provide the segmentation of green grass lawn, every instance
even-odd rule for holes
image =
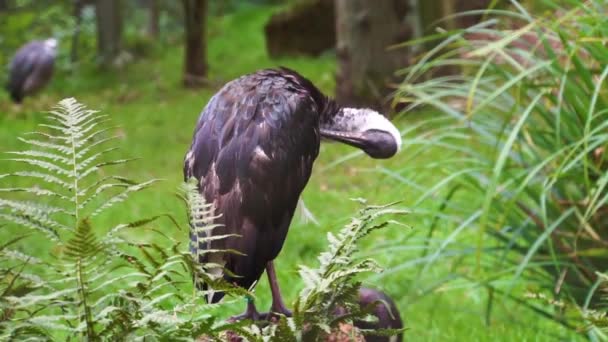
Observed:
[[[164,181],[152,189],[133,197],[128,204],[96,221],[97,225],[107,227],[120,222],[168,212],[184,220],[184,210],[174,194],[182,180],[182,160],[190,143],[193,129],[199,113],[217,87],[198,90],[187,90],[181,87],[182,51],[180,44],[165,47],[152,58],[131,64],[119,72],[100,72],[89,68],[75,74],[58,73],[52,84],[43,94],[27,100],[23,108],[18,110],[10,104],[5,93],[0,98],[0,150],[14,150],[22,147],[15,137],[35,128],[43,119],[45,111],[62,98],[75,97],[81,102],[110,116],[120,137],[121,157],[140,157],[142,160],[118,168],[118,173],[139,180],[161,177]],[[370,236],[362,248],[364,254],[372,254],[390,271],[363,279],[365,285],[385,290],[396,300],[409,330],[405,335],[410,341],[539,341],[576,340],[577,336],[521,306],[499,298],[494,303],[490,324],[486,323],[486,291],[460,281],[449,287],[441,286],[433,289],[433,284],[444,278],[452,265],[439,261],[422,275],[416,267],[394,269],[421,252],[413,247],[425,236],[433,218],[417,212],[406,219],[409,227],[395,226]],[[441,125],[427,125],[411,130],[415,126],[432,117],[432,111],[403,114],[395,123],[405,132],[404,148],[400,155],[388,161],[371,160],[359,154],[346,161],[339,160],[355,150],[336,144],[323,145],[311,179],[303,195],[306,205],[319,221],[318,227],[295,216],[285,245],[276,263],[283,292],[288,301],[293,300],[302,286],[297,275],[297,264],[315,264],[315,257],[326,245],[326,232],[337,231],[361,205],[349,198],[365,198],[371,203],[378,205],[400,200],[405,207],[413,206],[419,195],[445,177],[440,161],[451,156],[440,147],[425,147],[418,137],[432,138],[434,130],[440,129]],[[233,78],[260,68],[283,65],[299,71],[328,94],[334,90],[335,56],[330,54],[317,58],[295,58],[270,60],[265,52],[262,26],[272,11],[268,8],[251,7],[222,18],[213,19],[209,24],[209,53],[210,79],[218,86]],[[256,291],[260,308],[265,310],[270,306],[268,285],[264,276]],[[437,198],[433,196],[419,204],[418,209],[438,206]],[[449,235],[451,226],[439,226],[438,236]],[[14,166],[1,162],[0,174],[12,170]],[[221,313],[227,317],[241,311],[240,302],[233,312]],[[175,237],[187,241],[187,233]],[[31,241],[31,247],[45,242]]]

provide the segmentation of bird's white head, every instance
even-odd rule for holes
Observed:
[[[402,142],[400,133],[394,125],[381,114],[371,109],[345,108],[341,108],[332,116],[322,118],[320,125],[320,131],[322,136],[329,139],[345,143],[361,149],[373,158],[389,158],[393,156],[400,150]]]
[[[50,50],[54,50],[57,48],[58,44],[58,40],[55,38],[49,38],[44,41],[45,47]]]

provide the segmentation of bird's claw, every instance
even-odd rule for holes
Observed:
[[[260,313],[259,315],[261,320],[265,320],[271,322],[275,322],[279,320],[282,316],[287,317],[292,317],[293,315],[291,311],[284,307],[279,307],[281,308],[271,308],[271,311],[264,313]]]
[[[235,322],[246,319],[253,321],[261,321],[276,322],[282,318],[280,317],[292,317],[292,312],[284,307],[279,309],[272,309],[271,311],[259,313],[260,312],[246,312],[237,316],[233,316],[227,321],[231,322]]]
[[[261,318],[263,314],[261,314],[257,312],[246,312],[244,313],[239,315],[233,316],[228,319],[228,322],[234,323],[235,322],[248,319],[248,320],[255,321],[261,320],[263,318]]]

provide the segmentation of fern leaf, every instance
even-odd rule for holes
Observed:
[[[5,206],[11,209],[5,214],[14,217],[12,220],[5,217],[8,221],[16,222],[15,219],[19,220],[19,222],[23,222],[23,220],[29,221],[32,225],[36,225],[37,229],[42,227],[46,227],[46,229],[51,229],[57,232],[57,229],[70,230],[71,228],[66,226],[59,222],[51,218],[48,213],[43,211],[40,208],[32,207],[33,208],[16,205],[14,202],[9,205]]]
[[[70,131],[63,126],[54,125],[50,124],[41,124],[38,126],[48,128],[51,130],[60,133],[62,134],[58,136],[56,136],[48,133],[48,137],[58,140],[67,141],[69,140],[69,135]],[[64,124],[63,122],[59,122],[59,123]]]
[[[69,190],[73,184],[68,183],[61,179],[51,174],[47,173],[38,172],[30,171],[21,171],[8,174],[0,175],[0,178],[9,177],[13,177],[32,178],[42,180],[49,184],[60,185],[60,186]]]
[[[23,297],[19,297],[9,296],[5,297],[6,301],[10,304],[16,309],[23,308],[30,308],[35,306],[39,304],[46,304],[52,301],[56,301],[65,296],[69,296],[77,292],[78,289],[71,288],[42,295],[31,295]]]
[[[379,266],[371,259],[356,260],[354,256],[358,250],[357,243],[372,231],[386,227],[386,221],[375,224],[375,220],[384,215],[395,214],[407,214],[405,210],[396,210],[383,206],[361,210],[358,217],[353,218],[339,233],[327,235],[329,245],[326,251],[319,254],[319,266],[315,269],[303,266],[298,270],[305,284],[296,303],[293,320],[294,325],[300,332],[304,339],[318,339],[329,334],[332,328],[348,319],[359,317],[366,314],[359,308],[357,303],[359,283],[354,280],[357,275],[368,272],[380,272]],[[337,308],[347,308],[349,315],[335,317]]]
[[[76,169],[78,171],[84,170],[87,166],[98,160],[98,159],[111,152],[118,150],[118,148],[116,147],[112,147],[93,154],[87,158],[83,160],[79,161],[79,163]],[[96,165],[99,168],[102,164],[100,163]],[[122,163],[119,160],[118,164]]]
[[[118,138],[118,136],[108,136],[110,137],[100,138],[96,141],[90,144],[84,145],[78,152],[74,157],[79,160],[86,156],[90,152],[97,150],[101,145],[107,142],[112,141]],[[90,135],[84,139],[88,141],[95,139],[98,136],[105,134],[109,129],[102,129]]]
[[[149,187],[153,184],[159,181],[158,179],[153,179],[148,181],[127,187],[124,191],[112,197],[106,201],[100,206],[92,212],[91,217],[98,215],[104,211],[119,203],[123,202],[127,199],[129,195],[133,194],[133,193],[141,191]]]
[[[144,326],[148,325],[152,323],[162,324],[166,325],[167,324],[175,325],[184,322],[175,316],[173,312],[156,310],[146,315],[136,322],[135,323],[136,326]]]
[[[62,331],[73,332],[74,329],[61,323],[67,319],[74,319],[78,316],[72,315],[43,316],[41,315],[32,317],[27,320],[27,324],[39,328],[44,328],[49,330]]]
[[[45,158],[50,160],[54,162],[60,162],[66,165],[70,165],[71,160],[65,157],[65,156],[50,152],[39,151],[35,150],[27,150],[23,151],[9,151],[4,153],[14,155],[41,158]]]
[[[23,235],[21,235],[14,237],[11,239],[2,243],[2,245],[0,245],[0,252],[2,252],[8,248],[6,247],[8,247],[24,239],[30,235],[25,234]]]
[[[20,188],[0,188],[0,193],[5,192],[22,192],[31,194],[37,196],[44,196],[53,197],[64,200],[69,201],[70,198],[59,193],[51,190],[34,187],[22,187]]]
[[[70,149],[67,147],[63,145],[47,142],[36,140],[31,139],[27,139],[19,137],[17,139],[24,143],[34,146],[40,147],[60,152],[66,155],[69,155]],[[48,137],[48,135],[41,132],[32,132],[28,134],[36,134]]]
[[[105,130],[98,130],[92,131],[100,125],[105,123],[109,121],[109,119],[101,119],[103,118],[107,118],[107,115],[97,115],[96,117],[92,118],[87,121],[79,122],[78,125],[79,126],[76,137],[78,138],[77,141],[74,141],[74,145],[76,148],[80,148],[84,146],[90,141],[92,137],[96,136],[99,132]],[[62,129],[63,134],[68,134],[71,132],[68,130]]]
[[[89,202],[95,199],[102,191],[99,189],[103,184],[105,188],[112,188],[112,186],[105,186],[104,184],[108,184],[107,182],[111,180],[116,180],[121,183],[114,183],[116,186],[124,188],[123,184],[130,185],[134,185],[138,183],[120,176],[109,175],[111,176],[105,176],[95,181],[89,185],[83,188],[79,191],[78,196],[86,199],[86,202]]]
[[[138,159],[136,158],[132,158],[128,159],[116,160],[97,164],[86,169],[81,171],[77,178],[80,182],[95,172],[99,171],[101,168],[107,166],[124,164],[128,162],[135,161]]]
[[[48,216],[59,213],[68,215],[72,216],[73,212],[60,207],[43,204],[38,203],[30,201],[18,201],[12,200],[0,199],[0,208],[4,207],[9,208],[14,212],[22,213],[29,216],[36,216],[43,215]]]
[[[16,289],[10,286],[5,288],[2,292],[1,297],[16,296],[21,297],[29,293],[42,288],[52,289],[40,276],[33,274],[21,271],[15,273],[11,272],[7,272],[15,281],[18,280],[27,284],[23,285],[19,285]]]
[[[42,168],[42,169],[51,171],[55,173],[69,177],[73,177],[74,175],[73,171],[65,169],[50,162],[35,159],[25,158],[9,158],[3,160],[7,161],[11,161],[24,163],[32,166],[36,166]]]
[[[103,183],[111,179],[114,179],[114,177],[107,177],[105,180],[96,182],[90,186],[86,188],[79,191],[79,196],[86,199],[80,203],[79,208],[82,209],[86,208],[88,204],[94,201],[110,190],[117,189],[123,189],[138,185],[138,183],[134,182],[125,182],[124,179],[119,179],[121,183]]]
[[[87,207],[88,204],[94,201],[99,198],[103,194],[109,190],[120,188],[121,189],[129,188],[130,184],[120,183],[108,183],[102,184],[100,183],[96,186],[88,187],[80,191],[77,196],[87,198],[79,203],[79,209],[83,209]],[[87,190],[93,190],[94,188],[94,192],[89,194],[88,195]]]
[[[67,242],[64,254],[69,258],[76,260],[83,259],[87,259],[97,254],[103,250],[103,246],[100,241],[96,237],[88,220],[85,219],[80,221],[75,232],[73,237]]]
[[[51,227],[46,226],[38,221],[32,218],[20,215],[0,213],[0,218],[6,221],[41,232],[52,240],[55,241],[59,241],[59,235],[57,231]]]

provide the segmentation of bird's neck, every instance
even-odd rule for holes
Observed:
[[[52,54],[54,57],[56,54],[56,50],[57,44],[55,40],[50,39],[44,41],[44,47],[45,51],[49,54]]]
[[[335,100],[327,97],[324,100],[322,104],[320,104],[320,111],[319,121],[321,126],[325,126],[329,124],[333,119],[343,108],[337,104]]]

